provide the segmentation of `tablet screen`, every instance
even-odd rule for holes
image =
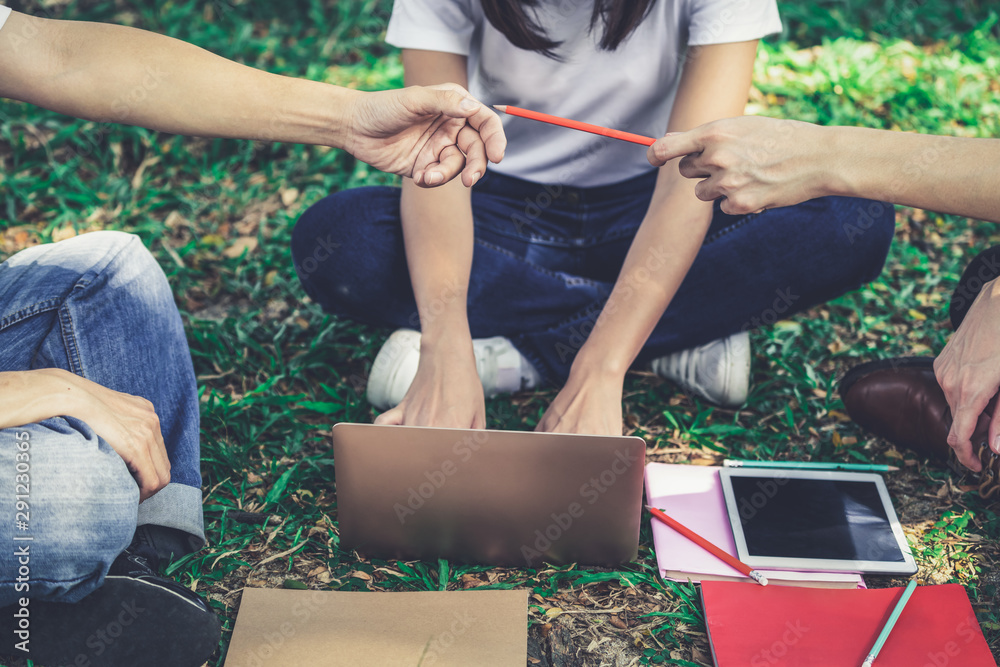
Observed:
[[[868,481],[732,476],[731,481],[748,552],[753,557],[801,558],[861,561],[904,562],[904,556],[899,547],[876,484]]]

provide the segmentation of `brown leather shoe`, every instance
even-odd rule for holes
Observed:
[[[839,393],[851,418],[865,429],[897,446],[908,449],[926,457],[949,463],[956,471],[967,472],[957,461],[947,439],[952,421],[950,409],[933,371],[933,357],[903,357],[866,363],[851,369],[840,382]],[[980,417],[972,438],[975,452],[984,466],[978,483],[980,495],[985,498],[1000,497],[1000,457],[990,450],[987,442],[992,404]]]

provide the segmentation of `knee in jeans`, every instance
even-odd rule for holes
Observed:
[[[149,250],[138,236],[122,232],[109,231],[94,233],[101,235],[107,235],[112,238],[112,247],[119,249],[119,255],[127,259],[127,265],[154,270],[157,276],[162,276],[162,270]]]
[[[139,499],[139,488],[122,458],[84,423],[72,418],[55,418],[42,423],[50,429],[33,433],[31,446],[35,463],[32,467],[32,487],[52,503],[54,510],[52,520],[55,524],[63,523],[67,534],[73,534],[73,525],[100,526],[101,541],[118,544],[125,538],[125,546],[134,531]]]
[[[292,253],[295,268],[301,278],[305,279],[328,261],[335,261],[342,244],[337,240],[342,237],[349,217],[341,205],[341,200],[346,196],[343,192],[326,197],[308,209],[297,222],[292,233]]]
[[[72,244],[77,251],[84,247],[99,257],[122,252],[139,255],[143,253],[149,257],[149,252],[145,248],[141,241],[136,235],[119,231],[105,230],[84,234],[59,242],[67,245]]]
[[[72,243],[74,252],[79,252],[83,249],[94,256],[94,261],[90,263],[92,267],[99,264],[103,258],[110,256],[115,258],[100,272],[109,274],[109,281],[113,283],[115,275],[120,275],[122,280],[132,282],[141,281],[144,289],[169,290],[165,275],[156,260],[138,236],[120,231],[99,231],[72,238],[61,243]]]
[[[842,230],[845,235],[849,254],[854,256],[859,263],[859,271],[862,277],[862,282],[869,282],[877,278],[881,272],[888,254],[895,231],[895,208],[893,204],[879,201],[859,199],[847,199],[847,212],[842,219]]]

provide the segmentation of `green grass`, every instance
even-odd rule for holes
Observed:
[[[643,664],[706,665],[703,622],[694,587],[661,582],[656,574],[648,525],[643,528],[639,561],[617,571],[578,569],[504,570],[455,564],[366,560],[339,548],[328,428],[337,421],[368,421],[375,415],[362,397],[369,362],[388,333],[327,316],[306,299],[291,268],[289,230],[305,208],[331,191],[363,184],[395,182],[336,150],[232,141],[189,140],[142,130],[78,121],[25,105],[0,101],[0,253],[94,228],[137,232],[154,252],[170,278],[186,324],[202,392],[204,489],[209,548],[167,566],[167,573],[209,595],[225,622],[227,643],[240,587],[267,585],[343,590],[436,590],[474,587],[529,588],[531,625],[587,629],[630,645]],[[948,337],[946,303],[966,260],[996,240],[993,225],[929,212],[899,210],[897,237],[883,276],[863,289],[753,335],[755,383],[748,407],[736,413],[712,409],[641,373],[628,377],[625,410],[631,430],[647,439],[651,458],[798,457],[901,463],[906,470],[891,485],[920,557],[922,580],[965,584],[995,653],[999,656],[1000,518],[970,494],[952,492],[943,469],[907,460],[846,421],[833,387],[843,371],[863,359],[939,351]],[[986,1],[838,2],[784,3],[788,39],[773,39],[760,48],[751,112],[821,122],[973,136],[1000,136],[1000,52],[997,17]],[[366,89],[399,86],[403,76],[397,52],[382,43],[388,1],[216,2],[204,3],[55,2],[60,16],[122,22],[170,34],[253,66]],[[544,391],[489,401],[491,428],[533,427],[555,392]],[[616,616],[561,613],[602,607],[631,609]],[[248,522],[248,513],[270,517],[266,525]],[[211,664],[222,665],[222,649]]]

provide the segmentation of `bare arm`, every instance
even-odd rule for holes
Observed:
[[[485,405],[482,387],[476,371],[467,314],[467,294],[472,261],[474,232],[470,191],[453,183],[432,190],[422,190],[404,181],[401,204],[401,214],[408,266],[420,317],[421,351],[417,374],[409,392],[399,406],[381,415],[375,423],[419,425],[465,428],[485,428]],[[444,79],[466,84],[466,57],[433,51],[403,50],[403,60],[407,85],[430,85]]]
[[[821,196],[844,194],[1000,222],[1000,139],[979,139],[935,136],[851,127],[823,127],[803,122],[759,117],[741,117],[712,122],[689,132],[666,136],[649,149],[650,162],[658,166],[681,155],[680,172],[689,178],[701,179],[696,194],[705,201],[724,197],[723,210],[735,214],[794,204]]]
[[[660,171],[652,200],[611,294],[591,334],[574,361],[568,381],[539,424],[541,430],[620,435],[622,386],[626,372],[660,319],[694,260],[711,222],[712,208],[694,196],[694,184],[680,176],[676,169],[664,167]],[[669,123],[669,131],[682,131],[714,119],[742,113],[747,100],[757,42],[753,41],[700,47],[697,56],[686,63]]]
[[[0,372],[0,429],[22,426],[59,416],[74,417],[86,423],[119,454],[135,478],[140,490],[140,501],[150,497],[169,483],[171,466],[166,451],[158,418],[151,403],[145,399],[113,391],[66,371],[57,368],[20,372]]]
[[[0,94],[81,118],[139,125],[163,131],[188,135],[255,139],[326,145],[345,149],[378,168],[416,179],[422,185],[438,185],[464,169],[464,180],[470,186],[473,174],[485,170],[487,153],[498,160],[505,146],[499,118],[457,86],[363,93],[312,81],[274,75],[232,62],[183,41],[124,26],[37,18],[14,12],[0,32]]]

